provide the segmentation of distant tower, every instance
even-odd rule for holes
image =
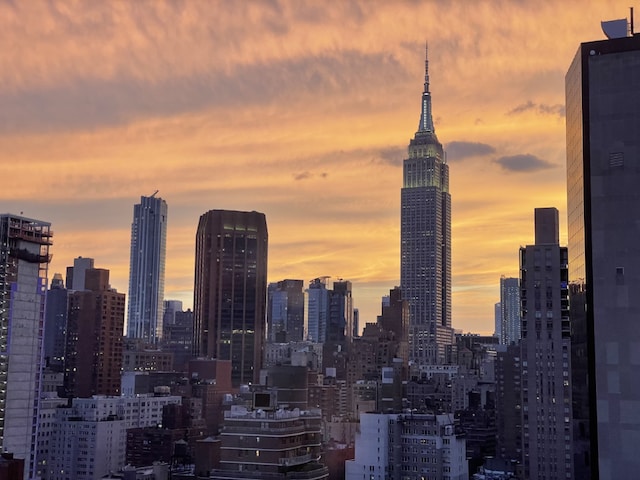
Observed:
[[[494,323],[495,325],[494,336],[501,340],[502,336],[502,321],[501,306],[500,302],[494,304]]]
[[[258,384],[264,346],[266,314],[268,234],[265,215],[261,213],[219,210],[211,210],[200,217],[196,238],[195,281],[194,288],[194,355],[232,361],[232,383],[236,386],[253,382]]]
[[[518,342],[521,336],[520,313],[520,287],[518,278],[510,278],[502,276],[500,280],[501,335],[500,339],[500,343],[506,345]]]
[[[526,479],[573,479],[572,434],[572,400],[570,383],[571,367],[571,336],[567,282],[568,274],[568,248],[559,246],[559,233],[558,210],[554,208],[536,208],[535,213],[535,244],[520,248],[520,279],[523,305],[521,350],[522,368],[522,420],[523,460]]]
[[[403,186],[401,194],[401,288],[403,296],[409,302],[410,320],[409,338],[410,350],[410,359],[419,364],[433,364],[444,362],[446,346],[453,344],[453,332],[451,328],[451,199],[449,191],[449,171],[442,146],[436,136],[431,113],[431,98],[429,88],[428,56],[425,62],[425,79],[422,97],[422,109],[418,130],[408,146],[408,157],[403,164]]]
[[[167,205],[165,201],[154,195],[147,197],[142,196],[140,204],[134,205],[133,220],[131,230],[131,235],[128,314],[127,319],[127,337],[134,339],[141,339],[149,343],[155,344],[162,336],[166,244],[167,222]]]
[[[65,288],[61,273],[56,273],[51,283],[51,286],[47,293],[45,314],[46,316],[44,328],[44,352],[45,366],[56,372],[62,372],[64,365],[64,357],[68,308],[67,310],[68,290]]]
[[[307,292],[307,298],[308,306],[307,310],[308,328],[307,336],[310,341],[323,344],[326,339],[326,334],[329,306],[329,291],[327,288],[327,281],[329,277],[321,277],[315,279],[310,282]]]
[[[303,340],[304,332],[304,295],[303,288],[304,284],[303,280],[296,280],[289,279],[269,284],[269,307],[267,316],[270,341],[283,343],[291,341],[299,342]]]
[[[73,266],[67,267],[66,272],[66,288],[69,290],[83,290],[85,287],[85,274],[86,270],[94,268],[94,259],[80,256],[74,259]]]
[[[44,317],[48,264],[50,260],[49,251],[52,234],[49,223],[10,214],[1,214],[0,219],[0,419],[0,448],[5,452],[13,453],[16,458],[25,459],[25,478],[33,478],[35,471],[35,434],[38,417],[43,334],[42,329]]]

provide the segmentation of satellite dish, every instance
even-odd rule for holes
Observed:
[[[608,39],[621,38],[627,37],[628,33],[627,32],[627,18],[622,19],[607,21],[602,21],[601,26],[604,33]]]

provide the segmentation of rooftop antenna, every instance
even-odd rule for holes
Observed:
[[[159,193],[159,190],[157,190],[149,197],[151,198],[155,197],[156,194]]]

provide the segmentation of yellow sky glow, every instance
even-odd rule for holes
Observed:
[[[465,331],[491,333],[500,275],[517,276],[519,246],[533,241],[533,208],[552,205],[561,209],[561,240],[566,243],[564,100],[564,75],[580,42],[603,39],[599,21],[628,16],[628,4],[621,1],[452,1],[250,1],[241,5],[221,0],[204,2],[135,1],[0,3],[0,162],[4,187],[0,191],[0,210],[51,221],[55,234],[50,274],[61,272],[78,256],[95,257],[97,266],[111,269],[111,284],[124,293],[128,287],[129,231],[134,203],[158,190],[169,206],[165,296],[192,305],[194,240],[199,215],[211,209],[257,210],[266,213],[269,230],[269,281],[325,276],[352,280],[362,323],[375,321],[382,296],[399,283],[399,221],[402,160],[419,121],[425,40],[429,40],[431,88],[437,136],[447,149],[453,209],[453,325]]]

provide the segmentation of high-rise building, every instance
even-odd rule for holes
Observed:
[[[130,265],[128,298],[127,333],[128,338],[142,339],[150,343],[156,343],[162,336],[165,265],[167,222],[167,204],[162,198],[156,197],[155,193],[149,197],[142,196],[139,204],[134,205],[133,221],[131,228]]]
[[[176,314],[183,311],[183,305],[182,301],[178,300],[164,300],[163,305],[163,327],[175,324],[176,320]]]
[[[401,194],[401,289],[405,299],[409,302],[410,322],[409,338],[410,358],[417,364],[435,364],[444,362],[446,346],[453,344],[453,332],[451,328],[451,199],[449,191],[449,170],[442,145],[436,135],[432,118],[429,84],[428,57],[425,62],[425,77],[420,121],[417,132],[408,147],[408,157],[403,164],[403,186]]]
[[[112,289],[109,284],[109,269],[88,269],[85,273],[85,290],[70,292],[69,297],[65,360],[65,389],[67,397],[89,397],[93,395],[120,395],[123,352],[122,348],[125,304],[125,295]]]
[[[232,361],[232,381],[234,386],[258,382],[263,354],[266,316],[268,234],[265,215],[258,212],[211,210],[200,217],[196,239],[195,280],[194,291],[194,355]]]
[[[610,39],[581,44],[566,75],[566,110],[569,254],[572,336],[576,341],[572,348],[574,420],[581,427],[576,438],[578,448],[584,440],[590,440],[590,450],[576,455],[576,473],[587,479],[585,471],[591,468],[591,477],[603,480],[634,477],[640,469],[640,456],[636,454],[640,433],[640,384],[637,380],[640,363],[640,304],[635,296],[640,289],[640,250],[637,239],[640,235],[640,195],[637,187],[640,182],[638,127],[640,120],[640,98],[637,79],[640,75],[640,36],[628,36],[626,19],[605,26]],[[616,25],[620,26],[620,38],[614,38]]]
[[[274,342],[301,342],[304,338],[304,303],[303,280],[298,280],[287,279],[278,282],[269,284],[267,322],[269,330],[268,335],[269,341]]]
[[[494,304],[494,323],[495,325],[494,334],[498,339],[500,341],[502,337],[502,319],[501,306],[500,302]]]
[[[329,306],[329,291],[327,287],[328,276],[317,278],[311,281],[307,293],[307,300],[308,304],[307,313],[307,324],[308,322],[307,333],[308,339],[313,342],[322,343],[326,340],[326,334]]]
[[[44,337],[44,354],[45,366],[56,372],[63,372],[64,360],[68,309],[67,304],[68,291],[65,287],[61,274],[56,273],[51,283],[51,286],[47,293],[45,314]]]
[[[519,342],[521,336],[520,313],[520,287],[518,278],[509,278],[502,276],[500,280],[500,302],[501,330],[500,343],[506,345]]]
[[[353,336],[353,326],[354,318],[352,292],[352,284],[350,281],[340,280],[333,283],[333,289],[330,293],[329,298],[329,310],[326,337],[326,343],[330,343],[341,346],[341,349],[345,349],[351,343]]]
[[[559,246],[559,233],[558,210],[554,208],[536,208],[535,213],[535,244],[520,248],[520,276],[522,307],[522,337],[521,341],[522,383],[522,417],[523,465],[526,479],[573,479],[571,392],[570,380],[571,366],[571,337],[569,313],[568,258],[567,248]]]
[[[0,379],[2,383],[0,390],[0,446],[2,451],[14,454],[16,458],[25,460],[24,478],[32,478],[35,472],[35,445],[38,416],[43,331],[48,264],[50,260],[49,249],[53,233],[49,223],[10,214],[1,214],[0,219]]]

